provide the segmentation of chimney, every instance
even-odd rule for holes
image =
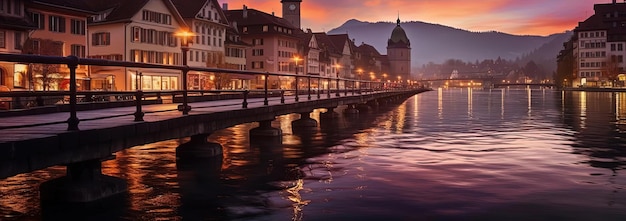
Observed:
[[[222,10],[227,11],[228,9],[228,3],[223,3],[222,8]]]
[[[307,30],[307,33],[311,34],[312,32],[313,31],[309,28],[305,29]]]
[[[248,16],[247,6],[245,4],[243,7],[243,8],[242,16],[245,20]]]

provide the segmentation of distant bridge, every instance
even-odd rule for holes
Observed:
[[[495,83],[497,84],[493,84],[494,88],[502,87],[515,86],[532,86],[549,87],[553,87],[556,85],[552,83]]]

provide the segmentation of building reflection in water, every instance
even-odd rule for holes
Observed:
[[[626,164],[626,129],[621,123],[626,113],[626,103],[623,93],[599,92],[586,92],[565,92],[562,94],[564,107],[563,112],[565,123],[571,126],[577,132],[575,136],[576,140],[574,147],[574,153],[588,156],[588,159],[584,161],[594,167],[605,168],[614,171],[623,169]]]

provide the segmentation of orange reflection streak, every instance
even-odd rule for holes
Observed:
[[[581,124],[580,122],[581,129],[582,129],[586,128],[587,110],[587,94],[585,91],[581,91],[579,96],[580,114],[580,118]]]
[[[407,108],[407,102],[403,102],[398,108],[397,114],[398,113],[396,120],[396,133],[399,134],[403,133],[403,129],[405,125],[406,116]]]
[[[294,203],[292,204],[293,208],[293,215],[292,219],[293,221],[297,221],[302,220],[303,216],[303,208],[310,203],[310,200],[303,200],[300,191],[304,189],[304,183],[303,179],[297,179],[294,186],[286,189],[285,191],[290,194],[287,198],[289,200]]]
[[[443,88],[438,88],[438,117],[439,119],[443,119]]]

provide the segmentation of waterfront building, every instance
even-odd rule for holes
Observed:
[[[357,74],[356,69],[353,62],[353,49],[352,45],[354,44],[347,34],[338,34],[334,35],[328,35],[329,39],[335,47],[340,56],[338,62],[340,69],[340,74],[339,76],[343,78],[356,79]]]
[[[224,13],[217,0],[171,0],[174,4],[193,34],[193,42],[190,46],[187,64],[190,66],[232,69],[239,69],[239,67],[227,65],[225,53],[225,44],[227,32],[229,25]],[[193,71],[189,71],[188,76],[189,88],[195,90],[218,89],[233,89],[240,88],[241,80],[247,80],[244,75],[231,75],[223,73],[208,73]]]
[[[407,36],[405,30],[401,26],[400,20],[398,17],[396,26],[393,30],[390,39],[388,40],[387,53],[387,58],[389,62],[389,74],[390,78],[397,78],[400,80],[405,80],[410,79],[411,75],[411,52],[410,41]]]
[[[80,0],[66,0],[63,5],[55,4],[59,1],[51,0],[33,0],[26,3],[26,11],[31,21],[38,27],[30,32],[22,47],[22,52],[25,54],[48,55],[53,56],[75,56],[81,58],[86,57],[87,51],[87,18],[95,13],[86,10],[86,5]],[[69,90],[69,69],[67,65],[49,64],[28,64],[27,79],[24,80],[29,84],[20,83],[21,85],[34,90]],[[89,90],[91,85],[87,65],[79,65],[76,70],[77,82],[77,86],[78,90]]]
[[[36,29],[36,25],[32,23],[25,12],[25,8],[24,1],[20,0],[4,0],[0,2],[0,53],[22,54],[23,45],[30,31]],[[13,90],[24,90],[28,88],[27,79],[27,64],[17,64],[10,62],[0,62],[0,89],[7,88]]]
[[[384,63],[382,59],[386,58],[381,55],[373,46],[363,42],[358,46],[354,45],[354,64],[357,69],[357,73],[359,78],[365,80],[382,80],[383,74],[388,72],[388,67],[383,67]]]
[[[251,47],[251,45],[246,43],[241,40],[241,36],[237,28],[236,22],[231,22],[229,27],[226,30],[225,51],[225,59],[226,67],[230,69],[241,70],[246,70],[246,53]],[[232,77],[233,81],[231,81],[234,85],[234,89],[250,89],[250,81],[255,78],[249,75],[233,74],[228,75]],[[228,5],[224,4],[223,10],[227,10],[227,6]]]
[[[329,36],[326,33],[321,32],[317,33],[313,33],[320,49],[319,61],[320,67],[320,71],[324,76],[333,77],[344,77],[346,72],[341,71],[345,66],[341,62],[344,55],[344,49],[343,45],[339,48],[335,45]],[[331,84],[331,87],[335,88],[337,84]],[[349,68],[345,70],[349,70],[350,66],[346,66]],[[342,84],[344,82],[339,82]]]
[[[572,64],[573,77],[568,85],[576,87],[600,87],[623,86],[626,79],[626,73],[624,70],[626,66],[624,59],[626,55],[626,31],[623,30],[626,23],[626,3],[618,3],[614,0],[608,4],[595,4],[594,9],[595,13],[577,26],[574,30],[574,34],[570,40],[572,43],[571,48],[566,45],[564,50],[572,50],[573,60]],[[569,53],[562,50],[561,54],[565,55]],[[561,59],[560,63],[567,60]]]
[[[88,24],[88,35],[89,49],[88,54],[89,58],[172,65],[181,65],[182,61],[180,39],[175,34],[182,30],[189,30],[185,22],[170,0],[143,0],[139,1],[117,0],[107,1],[86,1],[97,14],[90,18]],[[134,90],[138,89],[149,90],[181,90],[182,72],[175,70],[116,67],[105,67],[91,66],[91,78],[97,82],[102,81],[105,87],[94,87],[93,90]]]
[[[301,76],[304,72],[302,68],[302,64],[303,57],[298,52],[299,39],[295,34],[301,30],[294,28],[289,22],[282,18],[250,8],[244,5],[242,9],[225,11],[227,19],[231,22],[236,22],[238,31],[241,35],[241,40],[251,45],[250,49],[246,51],[246,66],[248,70],[278,73],[293,74],[297,73]],[[251,81],[252,89],[263,88],[266,80],[268,80],[269,87],[274,89],[283,88],[292,88],[293,78],[278,77],[272,76],[268,79],[262,75],[258,75]]]

